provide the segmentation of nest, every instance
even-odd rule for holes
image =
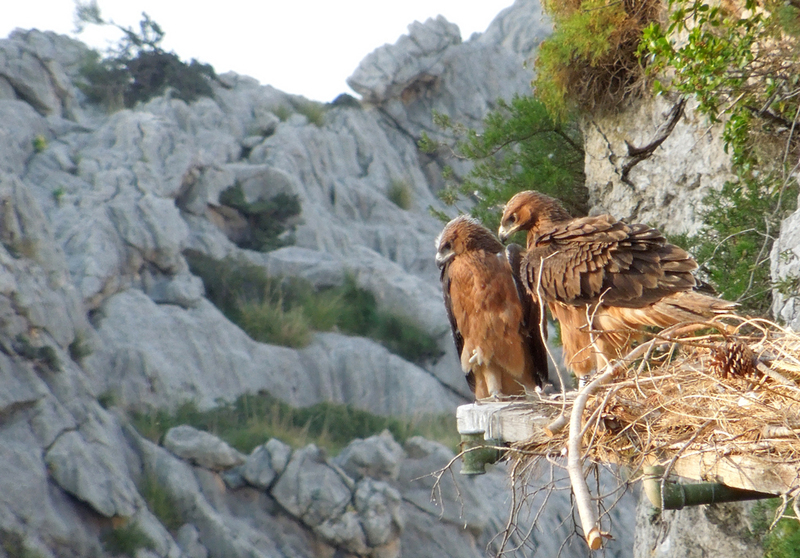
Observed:
[[[624,363],[586,398],[582,419],[581,443],[585,460],[622,465],[639,472],[645,464],[673,465],[679,458],[701,455],[712,460],[738,456],[753,461],[767,470],[774,466],[793,465],[794,476],[784,493],[797,492],[800,483],[800,335],[766,320],[728,316],[718,321],[694,325],[694,334],[672,337],[667,330],[639,348],[640,360],[623,359]],[[559,429],[557,417],[571,415],[573,401],[547,406],[556,426],[545,429],[532,438],[512,446],[511,459],[524,462],[561,454],[568,443],[568,428]]]

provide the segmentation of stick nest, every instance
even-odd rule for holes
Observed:
[[[655,338],[641,360],[624,362],[613,378],[589,396],[583,415],[582,443],[585,457],[592,461],[625,465],[638,472],[645,463],[663,463],[698,452],[714,452],[719,458],[738,455],[761,461],[766,468],[773,464],[793,464],[800,469],[800,335],[766,320],[726,316],[721,320],[696,325],[694,334],[671,337],[664,332]],[[523,461],[561,454],[568,443],[568,428],[553,432],[545,430],[526,441],[512,446],[511,458]],[[545,405],[554,420],[560,414],[570,416],[572,401],[557,405]],[[800,487],[800,479],[794,478],[792,489]]]

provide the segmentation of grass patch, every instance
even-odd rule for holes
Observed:
[[[304,115],[307,118],[308,122],[318,127],[322,127],[325,122],[325,118],[328,108],[324,103],[303,99],[294,99],[292,103],[297,113]]]
[[[752,511],[753,529],[756,537],[760,537],[765,552],[764,558],[800,558],[800,523],[795,516],[790,505],[784,512],[783,518],[779,520],[772,530],[768,530],[775,516],[778,506],[782,501],[778,498],[757,501]]]
[[[394,180],[390,185],[387,194],[388,199],[403,210],[408,210],[411,208],[413,200],[411,187],[405,180]]]
[[[392,352],[410,361],[420,363],[440,357],[442,353],[435,338],[426,332],[409,318],[380,310],[373,294],[359,287],[352,277],[347,278],[342,286],[317,291],[306,281],[296,278],[269,277],[261,267],[229,259],[216,260],[190,250],[185,254],[192,272],[203,280],[208,298],[233,322],[258,341],[293,347],[304,347],[311,341],[313,331],[338,331],[345,334],[368,337],[380,343]]]
[[[140,493],[146,502],[149,509],[159,520],[164,527],[172,533],[175,533],[184,523],[177,510],[177,507],[173,498],[169,492],[159,483],[154,473],[148,472],[144,477],[140,489]]]
[[[134,558],[138,549],[148,549],[153,550],[156,548],[155,544],[149,536],[135,523],[130,523],[127,525],[116,528],[108,532],[101,537],[101,541],[105,550],[112,555],[122,555]]]
[[[185,424],[212,433],[240,451],[247,454],[271,438],[277,438],[296,448],[313,443],[335,455],[355,438],[366,438],[388,429],[401,445],[410,437],[418,435],[441,442],[455,451],[460,441],[453,415],[426,415],[414,418],[383,417],[345,405],[326,402],[303,408],[295,408],[265,392],[240,396],[235,402],[221,405],[208,411],[200,411],[193,402],[185,403],[173,413],[160,410],[149,413],[134,413],[132,417],[133,424],[142,435],[157,443],[170,428]]]

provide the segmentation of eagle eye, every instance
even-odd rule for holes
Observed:
[[[508,218],[507,220],[508,222],[513,224],[516,220],[516,214],[511,214]]]
[[[451,243],[448,241],[441,246],[441,250],[450,250],[451,246]]]

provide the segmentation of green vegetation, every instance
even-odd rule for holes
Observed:
[[[83,359],[92,354],[92,350],[87,342],[85,334],[83,332],[77,331],[73,340],[68,347],[70,356],[72,360],[78,363],[81,363]]]
[[[644,91],[643,70],[637,52],[643,29],[658,17],[661,7],[661,0],[635,0],[623,2],[608,2],[604,0],[548,0],[542,4],[554,21],[554,33],[540,44],[536,63],[537,75],[533,83],[537,98],[543,102],[558,122],[575,110],[587,113],[596,113],[620,107],[625,100]]]
[[[443,129],[450,130],[461,138],[455,149],[456,156],[475,161],[475,167],[460,184],[450,183],[439,195],[447,205],[454,205],[464,198],[476,199],[470,212],[492,230],[497,228],[503,204],[516,193],[523,190],[535,189],[560,199],[573,214],[585,214],[588,209],[588,195],[585,185],[583,139],[575,120],[557,122],[550,117],[544,104],[531,96],[517,96],[509,103],[499,99],[497,108],[484,118],[484,131],[469,130],[442,115],[434,115],[435,122]],[[438,147],[425,135],[419,146],[426,151],[433,151]],[[445,215],[439,215],[445,221],[450,219]],[[452,178],[452,173],[446,173],[446,178]]]
[[[451,415],[431,415],[414,418],[404,418],[379,416],[344,405],[326,402],[300,409],[294,408],[263,391],[257,395],[249,394],[241,396],[233,403],[225,404],[208,411],[199,411],[194,403],[185,403],[173,413],[159,410],[146,414],[133,414],[133,422],[139,433],[157,443],[170,428],[184,424],[213,433],[243,453],[248,453],[271,438],[278,438],[296,449],[312,442],[335,454],[356,438],[365,438],[388,429],[401,445],[410,437],[418,435],[439,441],[455,449],[460,441],[455,426],[455,417]]]
[[[33,148],[36,153],[40,153],[44,151],[48,145],[47,140],[44,135],[38,134],[40,135],[35,136],[32,142]]]
[[[287,279],[269,277],[261,267],[228,259],[219,261],[190,250],[185,254],[191,270],[203,280],[208,298],[233,322],[237,324],[255,340],[295,347],[305,346],[311,339],[311,332],[337,330],[346,334],[370,337],[405,359],[418,363],[439,357],[441,353],[436,340],[408,318],[379,310],[374,294],[358,287],[353,277],[348,277],[342,286],[317,291],[307,282],[297,278]]]
[[[148,549],[153,550],[156,548],[155,544],[149,536],[144,532],[140,526],[134,523],[128,523],[128,524],[109,531],[100,538],[107,553],[114,555],[122,555],[134,558],[138,549]]]
[[[62,199],[66,192],[64,188],[62,187],[57,187],[52,191],[52,195],[54,202],[58,205],[60,205]]]
[[[759,536],[765,552],[764,558],[800,558],[800,523],[790,508],[786,509],[782,517],[770,531],[769,528],[781,503],[779,498],[758,501],[752,511],[753,532]]]
[[[173,497],[159,482],[154,473],[150,472],[146,472],[143,478],[139,491],[141,495],[147,504],[148,508],[159,520],[162,525],[171,533],[175,533],[182,526],[184,522],[178,513],[178,509]]]
[[[650,70],[660,77],[653,82],[656,93],[672,90],[698,99],[698,110],[712,121],[724,121],[724,138],[737,178],[725,184],[721,191],[710,193],[705,200],[704,226],[698,235],[688,240],[703,269],[723,297],[741,302],[741,312],[757,315],[768,315],[772,300],[769,267],[769,254],[782,220],[796,208],[797,188],[790,162],[797,159],[798,152],[795,125],[800,104],[800,63],[796,20],[786,16],[797,15],[797,8],[777,2],[746,0],[739,6],[688,0],[670,0],[668,26],[652,23],[644,31],[639,51],[651,61]],[[679,42],[674,39],[677,34],[686,37]]]
[[[31,549],[25,545],[24,537],[22,534],[5,529],[0,529],[0,550],[9,558],[43,558],[44,555],[39,551]]]
[[[296,112],[305,116],[310,123],[318,127],[322,127],[325,122],[325,116],[329,108],[323,103],[318,102],[301,98],[297,98],[292,101],[292,103]]]
[[[413,199],[412,190],[408,182],[401,180],[393,180],[391,183],[387,192],[387,196],[395,205],[404,210],[408,210],[412,207]]]
[[[247,202],[240,184],[236,183],[221,193],[219,197],[220,204],[236,209],[247,221],[249,234],[236,244],[242,248],[266,252],[293,243],[292,233],[286,234],[289,221],[301,213],[301,206],[297,196],[283,193],[278,194],[267,200],[261,200],[251,203]]]
[[[60,371],[61,365],[56,350],[50,345],[35,346],[27,335],[20,334],[15,338],[14,349],[18,354],[24,358],[40,362],[46,366],[52,371]]]
[[[144,12],[139,31],[123,27],[102,18],[96,0],[85,3],[77,2],[76,19],[79,32],[88,24],[99,25],[111,25],[122,31],[123,36],[109,56],[103,59],[94,51],[84,62],[80,71],[85,81],[78,85],[91,102],[100,104],[110,111],[118,110],[124,107],[132,107],[138,102],[145,102],[171,89],[173,97],[190,102],[202,96],[212,96],[210,80],[216,77],[212,66],[192,60],[187,64],[174,54],[163,50],[160,45],[166,33]]]

